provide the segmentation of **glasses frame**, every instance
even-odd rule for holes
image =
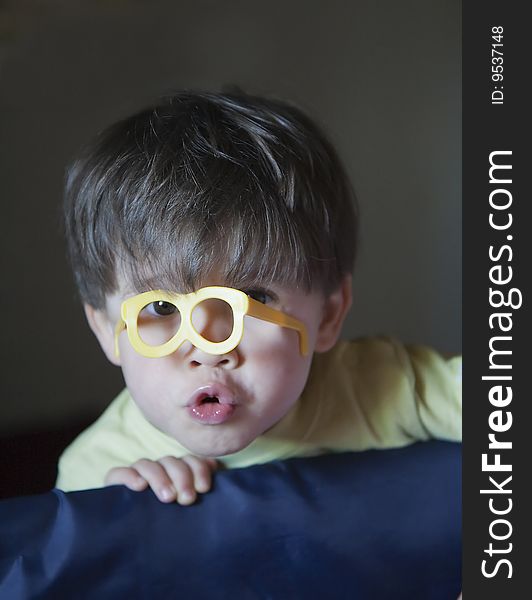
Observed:
[[[306,326],[300,321],[282,312],[255,300],[240,290],[219,286],[209,286],[187,294],[180,294],[159,290],[147,291],[124,300],[121,305],[121,318],[115,326],[115,355],[119,357],[118,337],[125,328],[132,347],[141,355],[152,358],[159,358],[173,353],[186,341],[190,341],[195,347],[209,354],[220,355],[229,353],[240,343],[244,332],[244,316],[248,315],[277,325],[295,330],[299,333],[299,344],[301,355],[306,356],[308,352],[308,339]],[[179,309],[181,317],[181,323],[175,335],[165,343],[155,346],[147,344],[142,340],[138,332],[137,321],[140,311],[150,304],[158,301],[169,302]],[[233,329],[230,336],[222,342],[213,342],[203,337],[195,328],[192,322],[192,312],[199,303],[209,299],[220,299],[230,305],[233,313]]]

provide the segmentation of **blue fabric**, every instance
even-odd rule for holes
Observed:
[[[121,486],[66,494],[57,490],[37,496],[0,501],[0,599],[144,598],[226,599],[330,599],[456,600],[461,587],[461,445],[441,442],[426,442],[403,449],[298,459],[218,473],[213,491],[203,496],[195,506],[162,505],[150,491],[134,493]]]

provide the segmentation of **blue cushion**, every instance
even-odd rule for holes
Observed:
[[[380,599],[407,600],[456,599],[461,587],[461,445],[442,442],[426,442],[403,449],[340,454],[284,461],[216,474],[214,489],[191,507],[161,504],[149,490],[138,494],[119,486],[66,494],[57,490],[44,494],[0,501],[0,597],[12,600],[32,598],[101,598],[266,599]]]

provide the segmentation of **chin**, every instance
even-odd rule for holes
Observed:
[[[190,444],[184,444],[188,450],[195,455],[205,457],[220,457],[236,453],[248,446],[254,439],[247,436],[244,438],[236,438],[232,436],[225,436],[221,435],[220,437],[216,436],[216,439],[201,441],[195,440]]]

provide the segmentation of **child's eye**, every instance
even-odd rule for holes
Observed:
[[[257,289],[252,289],[250,290],[243,290],[246,295],[259,302],[265,304],[271,303],[273,299],[272,295],[269,294],[265,291]]]
[[[174,305],[169,302],[163,301],[156,301],[149,305],[150,312],[160,316],[166,316],[171,315],[175,313],[177,309]]]

